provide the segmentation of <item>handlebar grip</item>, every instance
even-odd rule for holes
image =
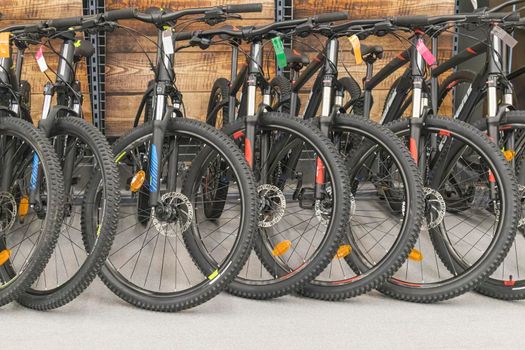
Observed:
[[[174,33],[173,36],[172,35],[174,41],[179,41],[190,40],[194,36],[194,32],[192,31],[188,31],[186,32],[182,32]]]
[[[49,27],[60,28],[67,28],[75,26],[78,26],[82,24],[83,17],[72,17],[68,18],[64,18],[52,20],[47,21],[46,23]]]
[[[253,4],[249,4],[229,5],[225,5],[222,10],[228,13],[241,13],[258,12],[262,12],[263,7],[262,3],[255,3]]]
[[[108,21],[113,21],[125,19],[131,19],[135,18],[137,12],[135,8],[123,8],[125,9],[114,10],[108,11],[104,13],[103,17]]]
[[[502,12],[495,12],[493,13],[487,13],[485,16],[486,19],[491,20],[502,20],[515,22],[520,20],[520,14],[518,13],[506,12],[500,13]]]
[[[427,16],[398,16],[391,19],[391,23],[394,25],[405,27],[412,27],[425,26],[429,25],[429,17]]]
[[[330,13],[326,13],[312,16],[313,21],[317,23],[324,23],[345,20],[349,19],[349,16],[347,12],[334,12]]]

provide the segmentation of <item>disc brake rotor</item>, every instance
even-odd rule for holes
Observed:
[[[428,229],[432,229],[440,225],[443,220],[445,216],[446,210],[446,204],[441,194],[437,190],[430,188],[425,187],[424,191],[426,206],[426,218]]]
[[[7,192],[0,192],[0,233],[4,233],[10,229],[14,224],[16,220],[17,212],[17,205],[14,197],[11,193]]]
[[[151,214],[153,224],[160,234],[169,237],[175,237],[178,231],[170,229],[170,225],[175,225],[180,228],[181,233],[187,230],[190,226],[193,220],[194,215],[193,206],[187,196],[179,192],[168,192],[161,197],[161,201],[164,206],[175,212],[176,219],[172,220],[162,220],[158,218],[154,207]]]
[[[286,207],[286,200],[282,191],[276,186],[269,184],[264,184],[257,187],[260,202],[258,226],[265,228],[271,227],[280,222],[284,215]]]

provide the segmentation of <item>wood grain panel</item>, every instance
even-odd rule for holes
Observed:
[[[155,60],[156,44],[156,29],[153,25],[136,21],[121,21],[122,25],[132,29],[119,29],[107,35],[107,66],[106,70],[107,108],[106,127],[108,135],[115,136],[130,128],[141,97],[149,82],[153,77],[148,60],[143,51],[149,53],[151,60]],[[204,51],[198,48],[188,48],[178,53],[175,58],[177,78],[177,85],[183,94],[187,115],[200,119],[204,119],[208,102],[209,92],[215,80],[220,77],[228,77],[230,73],[231,55],[230,47],[221,45],[212,47]],[[194,7],[205,7],[226,4],[252,3],[246,0],[183,0],[179,1],[169,0],[107,0],[106,5],[108,10],[132,6],[144,9],[152,6],[168,8],[175,10]],[[263,6],[263,13],[241,14],[246,21],[233,20],[216,26],[221,26],[229,23],[235,25],[260,25],[273,22],[274,14],[274,0],[262,0]],[[184,30],[208,29],[209,27],[201,23],[188,25]],[[244,50],[249,50],[249,46],[243,45]],[[186,18],[180,21],[181,27]],[[271,64],[272,73],[275,67]]]
[[[297,18],[310,16],[318,13],[336,11],[345,11],[349,13],[351,18],[359,19],[360,18],[380,18],[385,16],[408,15],[429,15],[452,14],[454,11],[454,1],[448,0],[437,1],[433,0],[376,0],[372,1],[368,0],[294,0],[294,14]]]
[[[261,13],[246,13],[242,14],[243,18],[258,19],[263,18],[272,19],[274,16],[274,5],[273,1],[264,0],[258,1],[236,0],[158,0],[106,0],[106,9],[117,9],[127,7],[135,7],[143,10],[152,7],[157,7],[174,10],[180,10],[188,8],[207,7],[229,4],[243,4],[255,2],[259,2],[263,4],[263,9]]]
[[[182,92],[209,92],[215,80],[220,77],[229,77],[231,64],[231,52],[213,52],[203,51],[201,52],[189,52],[176,57],[175,69],[177,76],[177,85]],[[115,53],[108,56],[106,71],[107,77],[106,88],[109,93],[142,93],[147,86],[148,81],[153,78],[153,74],[149,66],[149,62],[147,58],[144,54],[129,54]],[[274,71],[274,66],[272,63],[269,68],[272,76]],[[132,75],[133,79],[129,79]]]
[[[2,13],[5,19],[35,20],[77,16],[82,15],[82,0],[1,0],[0,13]]]
[[[107,43],[108,48],[106,85],[108,93],[107,104],[107,131],[109,135],[117,135],[131,127],[134,114],[140,101],[140,97],[153,75],[143,51],[150,53],[151,59],[155,58],[155,45],[151,42],[156,40],[155,28],[151,25],[133,21],[122,21],[123,25],[131,27],[142,35],[135,37],[125,30],[120,29],[113,33],[108,34]],[[188,115],[202,120],[206,111],[210,89],[216,78],[223,76],[228,77],[230,66],[230,48],[225,46],[215,46],[205,51],[195,48],[188,48],[176,55],[177,84],[183,93]],[[374,1],[358,0],[328,1],[306,0],[295,0],[294,13],[297,18],[330,11],[348,11],[353,18],[375,17],[393,15],[452,13],[454,5],[453,0],[437,2],[429,0],[382,0]],[[186,0],[178,1],[158,0],[108,0],[106,8],[111,9],[133,6],[143,9],[153,5],[177,10],[188,7],[210,6],[232,2],[225,0],[206,0],[202,1]],[[370,45],[383,45],[386,57],[375,64],[375,72],[382,68],[389,60],[408,46],[407,42],[391,36],[381,38],[371,37],[364,42]],[[356,66],[353,58],[349,51],[350,47],[346,40],[341,40],[341,54],[340,77],[346,76],[343,63],[359,82],[364,77],[365,66]],[[264,10],[263,14],[245,14],[243,17],[252,19],[245,22],[235,21],[236,25],[256,25],[270,22],[273,18],[273,1],[264,0]],[[387,78],[374,92],[375,103],[372,112],[375,119],[379,116],[387,91],[401,71]],[[452,45],[451,35],[446,35],[441,39],[439,60],[443,60],[450,56]],[[316,53],[310,47],[315,46],[319,47],[319,41],[313,38],[307,38],[305,43],[296,42],[294,47],[301,49],[311,57]],[[189,30],[206,29],[201,23],[187,28]],[[244,3],[248,1],[239,0],[235,3]]]
[[[0,8],[0,12],[3,16],[0,27],[5,27],[19,23],[27,23],[49,19],[82,15],[82,0],[1,0]],[[43,88],[48,79],[39,69],[34,57],[37,47],[33,46],[26,50],[22,79],[28,80],[32,87],[31,106],[31,113],[35,123],[40,119],[43,101]],[[91,122],[92,117],[87,76],[86,64],[84,61],[78,64],[77,73],[77,77],[80,81],[84,97],[83,111],[86,119]],[[46,48],[44,52],[47,63],[50,68],[55,71],[57,70],[58,57],[50,49]],[[60,41],[54,39],[51,44],[56,50],[60,49]],[[53,82],[56,77],[51,71],[47,71],[49,77]]]

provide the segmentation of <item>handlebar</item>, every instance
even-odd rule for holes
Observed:
[[[169,13],[162,12],[158,13],[136,13],[134,18],[144,22],[151,23],[158,25],[161,25],[168,22],[174,21],[182,17],[189,15],[205,14],[210,12],[217,11],[221,12],[225,14],[232,13],[262,12],[262,3],[256,3],[254,4],[225,5],[213,7],[186,9]]]
[[[502,10],[503,8],[525,2],[525,0],[512,0],[503,3],[489,10],[488,13],[496,12]]]
[[[175,41],[191,40],[194,36],[205,37],[211,37],[219,35],[224,35],[235,38],[246,39],[257,37],[261,37],[273,31],[280,30],[289,30],[294,29],[298,26],[310,22],[313,24],[320,23],[318,24],[348,19],[348,14],[345,12],[336,12],[332,13],[329,13],[317,15],[309,18],[305,18],[272,23],[257,27],[252,26],[246,27],[241,27],[234,31],[230,26],[210,30],[175,33],[173,37]]]
[[[80,30],[89,29],[108,22],[112,22],[125,19],[136,19],[158,25],[162,25],[187,15],[212,13],[218,17],[225,14],[234,13],[262,12],[262,3],[255,3],[252,4],[225,5],[214,7],[187,9],[174,12],[143,13],[139,12],[134,8],[127,8],[108,11],[100,14],[56,19],[42,22],[38,24],[22,25],[16,25],[0,29],[3,32],[23,32],[27,33],[44,32],[44,29],[53,28],[58,31],[67,30],[73,27],[82,27]]]
[[[262,12],[262,3],[257,3],[253,4],[249,4],[231,5],[227,5],[222,7],[226,7],[222,10],[227,13],[247,13],[258,12]]]

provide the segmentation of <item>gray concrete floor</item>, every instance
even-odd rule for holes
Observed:
[[[472,293],[450,301],[434,305],[419,305],[392,300],[375,292],[368,295],[342,302],[333,303],[311,300],[290,296],[270,301],[245,300],[224,294],[197,308],[175,314],[165,314],[139,310],[119,300],[97,280],[79,299],[61,309],[45,313],[28,310],[15,304],[0,309],[3,348],[10,349],[73,349],[288,349],[358,349],[363,348],[402,349],[525,349],[525,340],[521,333],[525,319],[525,302],[505,302],[491,299]]]

